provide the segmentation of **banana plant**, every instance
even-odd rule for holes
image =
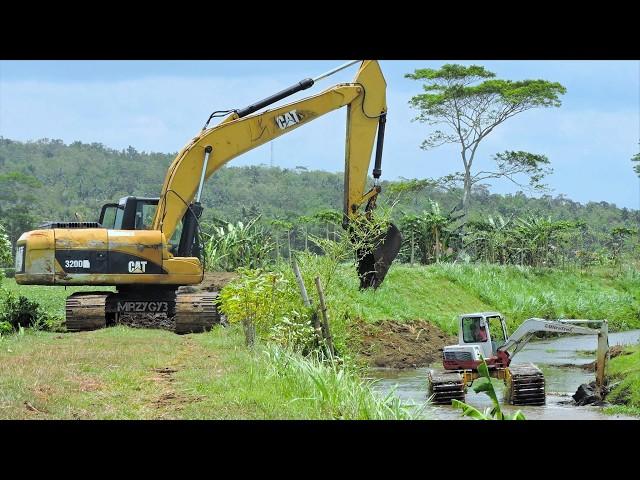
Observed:
[[[505,414],[502,410],[492,383],[487,364],[483,358],[481,363],[478,367],[478,371],[481,377],[473,388],[476,393],[484,393],[491,399],[493,406],[487,408],[482,412],[474,407],[458,400],[452,399],[452,407],[462,409],[462,415],[470,417],[477,420],[525,420],[524,414],[519,410],[512,414]]]

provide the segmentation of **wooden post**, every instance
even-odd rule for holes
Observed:
[[[320,277],[315,277],[315,283],[317,288],[323,321],[325,339],[330,355],[334,357],[335,353],[331,336],[328,317],[324,294],[320,281]]]
[[[288,229],[287,229],[288,247],[288,253],[289,261],[291,264],[292,260],[291,243],[291,238],[290,233],[292,232]]]
[[[605,379],[606,366],[609,354],[608,333],[608,321],[604,320],[598,334],[597,361],[596,359],[596,395],[601,401],[603,397],[602,392]]]
[[[308,296],[305,284],[295,258],[293,260],[293,270],[300,290],[304,305],[309,308],[313,305],[312,304]],[[322,343],[322,331],[319,319],[316,310],[312,314],[311,322],[319,345]]]
[[[300,290],[304,305],[307,307],[311,307],[311,304],[302,276],[295,258],[294,257],[292,265],[294,273]]]

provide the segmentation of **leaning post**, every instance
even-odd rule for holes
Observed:
[[[596,391],[595,393],[599,400],[602,400],[603,396],[603,390],[605,379],[606,368],[609,355],[608,332],[608,321],[603,319],[598,335],[597,359],[596,364]]]

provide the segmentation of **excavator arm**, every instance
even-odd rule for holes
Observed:
[[[549,320],[538,318],[531,318],[524,321],[498,350],[506,352],[510,352],[510,359],[523,349],[526,344],[530,341],[537,332],[547,332],[568,334],[601,335],[603,329],[594,329],[578,325],[576,323],[602,323],[602,321],[582,320]]]
[[[197,216],[200,211],[199,201],[203,183],[221,167],[236,157],[292,131],[336,109],[347,106],[343,209],[346,222],[357,217],[363,204],[371,202],[375,206],[375,198],[381,189],[377,185],[365,192],[367,176],[376,134],[378,139],[375,168],[373,174],[377,181],[381,173],[380,165],[386,117],[386,83],[377,61],[367,60],[362,62],[352,83],[338,84],[316,95],[259,113],[254,112],[291,94],[314,85],[314,79],[305,79],[292,87],[244,109],[234,111],[212,128],[205,129],[180,151],[167,172],[151,229],[162,231],[167,239],[172,237],[179,223],[195,199]],[[399,231],[393,225],[387,234],[375,240],[374,251],[359,254],[361,287],[378,286],[382,281],[391,262],[398,252],[402,240]]]
[[[365,187],[372,150],[381,115],[386,114],[385,81],[377,61],[364,61],[352,83],[335,85],[321,93],[262,113],[241,117],[243,111],[235,111],[214,127],[204,130],[179,152],[166,175],[152,229],[161,231],[170,238],[196,195],[201,181],[207,179],[230,160],[296,129],[334,110],[347,106],[347,122],[345,164],[344,210],[348,217],[354,217],[359,206],[366,202],[371,195],[365,195]]]

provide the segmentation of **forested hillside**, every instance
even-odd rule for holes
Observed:
[[[167,168],[175,154],[137,152],[132,146],[126,150],[115,150],[98,143],[86,144],[78,141],[66,146],[61,140],[44,139],[25,143],[0,137],[0,221],[5,224],[12,242],[22,232],[46,220],[74,220],[76,212],[83,220],[96,220],[101,205],[127,195],[158,196]],[[302,215],[309,216],[328,209],[341,210],[343,183],[342,173],[284,169],[263,165],[246,167],[226,167],[217,172],[205,185],[203,197],[205,222],[217,218],[233,222],[254,217],[260,212],[266,225],[271,218],[295,222]],[[471,218],[479,220],[500,215],[507,218],[532,214],[562,220],[585,222],[593,232],[606,234],[615,226],[635,227],[640,221],[638,210],[621,209],[606,202],[591,202],[585,205],[575,202],[560,195],[531,198],[522,193],[511,195],[493,195],[481,186],[474,191]],[[417,192],[403,194],[392,215],[397,218],[431,209],[430,199],[439,203],[443,213],[449,212],[459,201],[460,193],[456,191],[443,191],[431,186]],[[315,225],[319,233],[324,231],[324,225]],[[397,198],[387,190],[386,199]]]

